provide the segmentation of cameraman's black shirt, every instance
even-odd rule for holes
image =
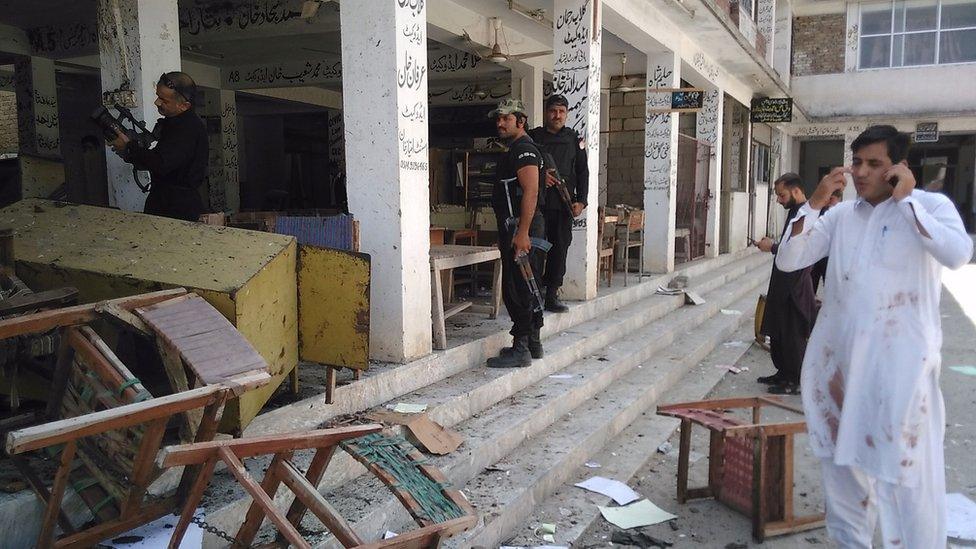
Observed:
[[[191,109],[177,116],[159,119],[154,130],[158,140],[154,148],[146,150],[135,146],[127,147],[126,154],[135,166],[149,171],[152,179],[152,188],[146,202],[145,213],[195,221],[204,210],[198,189],[207,178],[209,148],[206,126],[201,118]]]

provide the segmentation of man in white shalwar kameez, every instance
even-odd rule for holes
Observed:
[[[973,245],[953,204],[946,196],[915,189],[916,181],[905,160],[910,139],[888,125],[870,127],[852,143],[853,164],[828,173],[789,227],[775,261],[782,271],[800,270],[829,255],[822,307],[802,364],[802,397],[812,450],[821,460],[829,536],[842,548],[870,548],[879,515],[885,547],[917,549],[946,548],[944,455],[943,450],[945,410],[939,384],[941,356],[940,294],[942,266],[956,269],[971,260]],[[843,188],[851,175],[858,194],[857,200],[843,202],[819,216],[833,191]]]

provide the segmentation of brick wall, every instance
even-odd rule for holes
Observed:
[[[17,118],[16,95],[13,91],[0,91],[0,154],[7,153],[14,153],[18,152],[18,131]]]
[[[845,72],[845,50],[846,14],[827,14],[813,16],[795,17],[793,21],[792,75],[798,76],[839,73]]]
[[[610,99],[609,129],[612,133],[605,134],[608,143],[607,154],[607,193],[606,204],[612,208],[620,203],[642,208],[643,200],[645,101],[645,91],[634,91],[630,92],[611,92]],[[632,82],[645,82],[644,75],[630,75],[628,79]],[[620,77],[611,77],[610,87],[618,86]]]

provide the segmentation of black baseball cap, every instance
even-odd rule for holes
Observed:
[[[559,94],[555,94],[548,97],[545,102],[545,109],[548,109],[554,106],[565,106],[568,110],[569,106],[568,101],[564,95]]]

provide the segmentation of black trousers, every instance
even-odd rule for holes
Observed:
[[[542,284],[554,290],[562,286],[566,270],[567,253],[572,240],[572,229],[573,219],[571,215],[563,210],[547,209],[544,213],[546,239],[553,245],[547,255],[544,273],[542,277]]]
[[[543,311],[533,312],[538,300],[532,294],[518,266],[515,262],[511,236],[509,232],[500,228],[499,233],[499,248],[501,253],[502,271],[502,298],[508,313],[514,323],[510,332],[513,337],[521,337],[530,335],[532,331],[543,326]],[[541,284],[539,275],[542,271],[545,261],[546,253],[536,248],[531,248],[529,255],[529,259],[537,284]],[[544,222],[538,214],[534,219],[530,231],[530,236],[543,238],[544,230]]]
[[[801,313],[795,310],[790,305],[790,310],[779,317],[781,321],[774,334],[770,334],[770,353],[773,364],[780,376],[791,382],[799,383],[802,364],[809,336],[809,328],[806,321]]]
[[[144,213],[159,216],[197,222],[203,212],[204,206],[198,190],[193,188],[169,186],[155,186],[151,188],[144,207]]]

